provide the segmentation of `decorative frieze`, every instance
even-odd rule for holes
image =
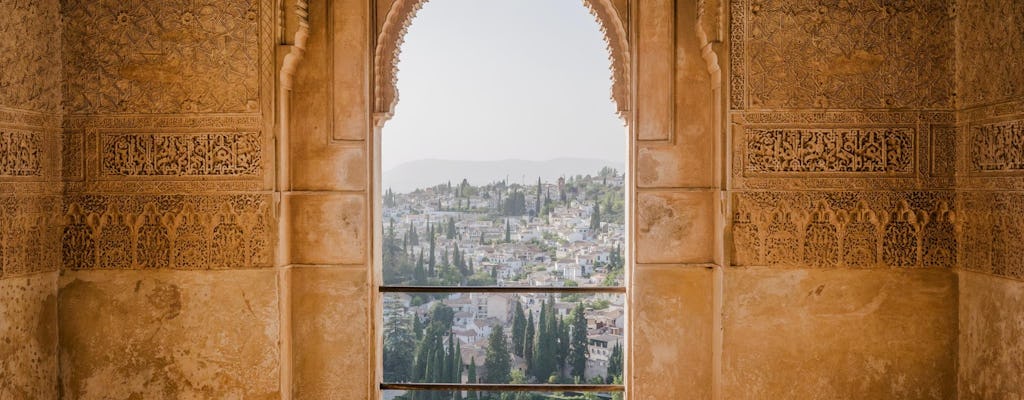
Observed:
[[[922,267],[952,267],[956,259],[956,243],[953,227],[956,216],[952,209],[953,195],[948,192],[742,192],[734,194],[732,227],[733,245],[733,265],[823,268],[834,267],[876,268],[887,267],[915,268]]]
[[[262,146],[261,137],[258,132],[218,132],[210,133],[100,133],[100,153],[102,157],[100,173],[105,176],[234,176],[239,177],[259,175],[261,170]]]
[[[0,177],[42,176],[42,150],[43,140],[40,132],[15,129],[0,128]]]
[[[988,173],[1013,172],[1024,171],[1024,120],[1012,120],[1006,121],[977,125],[971,127],[970,158],[970,170],[971,174]]]
[[[771,174],[865,173],[882,174],[909,174],[914,172],[915,132],[914,128],[832,128],[816,129],[794,128],[775,128],[771,129],[754,128],[746,130],[746,149],[744,170],[748,175]]]
[[[66,223],[63,228],[62,243],[63,268],[68,269],[138,269],[159,268],[182,269],[220,269],[262,267],[270,266],[272,262],[272,241],[273,223],[270,210],[271,200],[269,195],[240,194],[236,195],[145,195],[127,196],[83,195],[70,197],[65,207]]]

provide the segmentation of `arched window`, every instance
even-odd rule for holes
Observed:
[[[622,398],[626,323],[626,164],[628,135],[619,116],[625,115],[625,37],[613,5],[599,0],[565,1],[397,0],[386,16],[377,54],[377,103],[379,123],[388,120],[381,134],[382,181],[380,287],[383,348],[382,399],[485,399]],[[403,42],[401,62],[392,65],[399,49],[389,47]]]

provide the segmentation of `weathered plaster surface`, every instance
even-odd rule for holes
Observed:
[[[236,271],[152,271],[68,271],[61,277],[59,297],[61,388],[64,397],[71,399],[279,399],[278,309],[276,272],[260,270]]]
[[[713,303],[713,271],[709,268],[680,266],[649,266],[639,265],[633,278],[635,291],[632,311],[634,339],[632,344],[634,399],[711,399],[712,361]]]
[[[42,273],[33,275],[0,279],[0,400],[43,399],[57,399],[57,301],[56,297],[57,283],[56,273]]]
[[[956,397],[957,297],[956,274],[942,270],[791,270],[736,268],[725,270],[723,316],[723,399],[950,399]]]
[[[990,400],[1024,399],[1024,282],[975,272],[961,271],[959,279],[960,292],[959,309],[960,328],[959,343],[959,400],[985,399]]]
[[[296,399],[342,399],[351,400],[366,399],[369,393],[372,366],[373,347],[367,334],[370,328],[370,290],[367,280],[368,274],[365,268],[333,267],[298,267],[291,270],[293,286],[292,323],[295,350],[294,367],[295,384],[294,393]]]

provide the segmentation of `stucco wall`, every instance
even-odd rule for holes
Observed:
[[[960,240],[959,385],[960,399],[1014,399],[1024,397],[1024,310],[1021,306],[1024,289],[1024,248],[1020,239],[1024,230],[1024,173],[1024,85],[1024,70],[1018,67],[1024,60],[1024,3],[1010,0],[962,1],[958,2],[957,58],[958,114],[957,178],[959,207],[962,211]]]
[[[60,150],[64,141],[60,133],[61,92],[59,2],[55,0],[25,2],[0,1],[0,399],[57,398],[57,354],[56,283],[60,254],[60,222],[62,161]]]
[[[263,0],[140,1],[61,1],[64,111],[65,181],[62,275],[59,298],[61,387],[65,398],[129,399],[134,398],[278,398],[280,389],[280,314],[277,271],[273,270],[276,238],[272,188],[274,169],[273,134],[275,1]]]
[[[957,213],[953,189],[954,91],[954,14],[951,1],[936,0],[883,4],[872,1],[814,2],[733,0],[729,6],[729,93],[731,214],[729,231],[731,264],[723,277],[722,398],[870,398],[955,399],[957,286],[954,268],[957,249],[954,223]]]

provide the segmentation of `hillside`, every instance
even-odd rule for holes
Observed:
[[[531,161],[514,159],[491,161],[467,161],[430,159],[414,161],[402,164],[383,173],[383,189],[390,188],[399,194],[449,181],[457,183],[466,178],[472,185],[481,185],[508,178],[509,183],[523,183],[530,184],[536,181],[537,177],[549,182],[563,176],[595,174],[605,166],[624,171],[624,163],[595,159],[573,158],[561,158],[544,161]]]

